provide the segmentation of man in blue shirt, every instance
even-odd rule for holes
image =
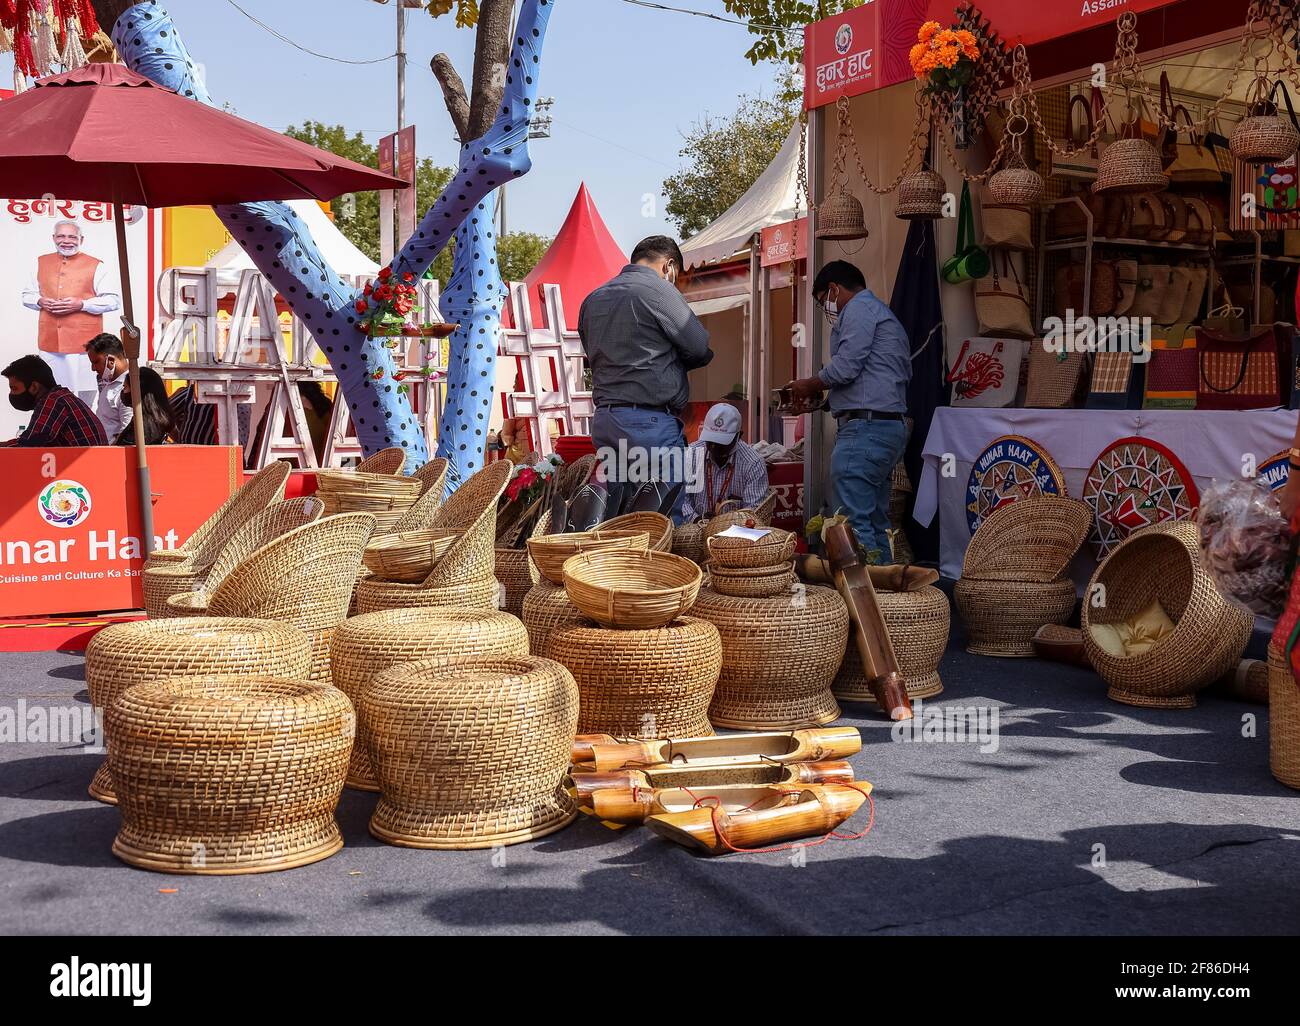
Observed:
[[[837,422],[837,435],[831,460],[832,507],[845,512],[860,543],[867,551],[878,550],[880,564],[893,563],[888,514],[893,469],[905,450],[906,393],[911,374],[911,350],[904,328],[886,304],[868,289],[862,273],[850,263],[838,260],[826,264],[814,280],[813,297],[833,325],[830,341],[831,361],[814,376],[792,382],[791,388],[795,398],[807,399],[829,389],[829,407]]]

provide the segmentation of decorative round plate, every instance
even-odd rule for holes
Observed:
[[[1159,443],[1141,437],[1126,437],[1113,442],[1095,460],[1085,480],[1082,498],[1092,507],[1094,517],[1090,543],[1099,561],[1137,529],[1156,523],[1189,518],[1199,503],[1199,493],[1190,473],[1174,453]]]
[[[1063,473],[1058,465],[1040,444],[1024,436],[1008,435],[994,440],[973,463],[966,493],[966,510],[969,528],[973,535],[985,518],[996,509],[1017,500],[1044,495],[1066,496],[1066,488]]]
[[[1276,491],[1282,488],[1288,481],[1290,468],[1289,455],[1289,450],[1285,450],[1276,454],[1264,463],[1258,467],[1257,479],[1263,481],[1271,491]]]

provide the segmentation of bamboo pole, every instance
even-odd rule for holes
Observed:
[[[132,419],[137,472],[137,486],[144,557],[146,561],[154,548],[154,536],[151,483],[142,410],[142,398],[143,388],[139,373],[139,356],[141,332],[135,324],[123,204],[114,200],[113,209],[117,245],[124,327],[120,335],[128,360],[133,415]]]

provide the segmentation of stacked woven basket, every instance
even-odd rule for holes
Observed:
[[[317,495],[325,505],[325,515],[346,512],[368,512],[376,517],[376,536],[388,534],[395,530],[398,523],[420,495],[422,490],[421,481],[408,477],[339,470],[322,470],[317,472]]]

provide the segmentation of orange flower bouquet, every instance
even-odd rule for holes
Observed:
[[[937,21],[927,21],[918,29],[918,43],[910,49],[909,59],[916,78],[926,82],[928,90],[935,93],[955,90],[970,82],[980,52],[975,36],[967,30],[944,29]]]

